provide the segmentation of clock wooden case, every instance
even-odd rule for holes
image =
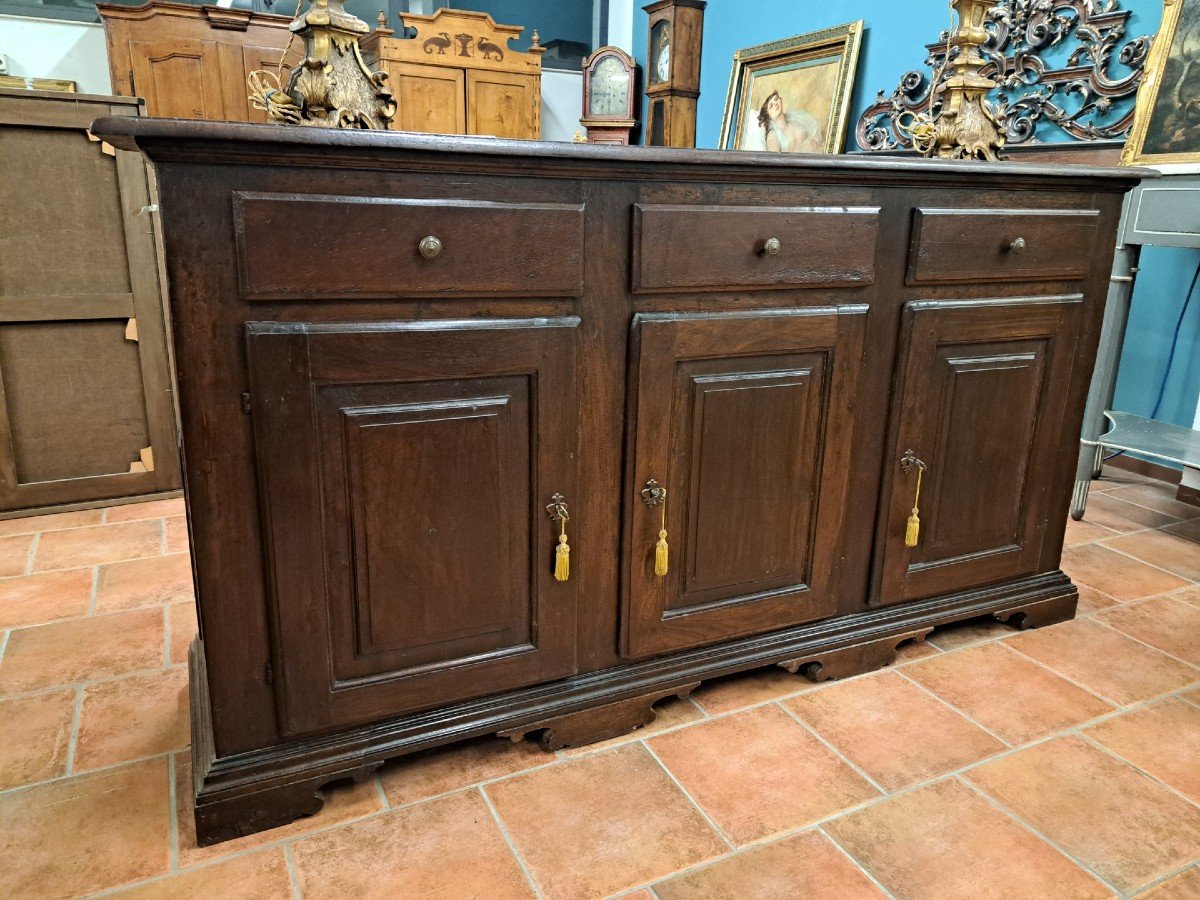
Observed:
[[[631,130],[638,125],[635,116],[637,66],[634,59],[618,47],[605,45],[583,60],[584,116],[579,122],[587,129],[589,143],[625,145],[629,143]]]
[[[324,784],[367,775],[389,758],[479,735],[531,736],[549,750],[595,741],[651,722],[654,702],[731,672],[775,665],[820,681],[889,663],[900,645],[946,623],[989,614],[1025,628],[1072,617],[1078,592],[1059,567],[1083,410],[1100,329],[1123,193],[1140,171],[864,157],[721,153],[110,117],[92,131],[121,149],[143,148],[157,165],[171,295],[191,541],[201,628],[190,654],[197,839],[206,844],[277,825],[320,809]],[[924,473],[916,547],[907,541],[919,470]],[[562,537],[569,543],[569,573],[555,565]]]
[[[697,99],[700,93],[700,68],[705,0],[660,0],[642,8],[649,14],[646,89],[648,108],[645,143],[652,146],[695,147]]]

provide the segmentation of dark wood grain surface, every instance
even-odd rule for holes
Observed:
[[[1041,625],[1072,616],[1077,593],[1058,568],[1083,402],[1096,347],[1122,194],[1142,175],[1138,170],[661,150],[161,121],[129,124],[112,118],[94,126],[108,140],[147,151],[161,179],[202,639],[193,664],[198,825],[203,842],[260,829],[312,810],[322,783],[368,771],[383,758],[489,731],[543,735],[556,728],[591,739],[646,721],[652,699],[729,671],[779,663],[841,675],[888,663],[899,640],[940,623],[992,611],[1016,625]],[[903,544],[913,487],[897,461],[910,448],[929,465],[917,546]],[[570,580],[551,574],[558,527],[544,509],[556,491],[569,503]],[[638,493],[650,477],[667,486],[668,574],[653,574],[660,515]],[[424,260],[413,247],[427,230],[444,236],[443,255]],[[1020,235],[1027,241],[1017,265],[996,248]],[[935,276],[910,284],[913,260]]]

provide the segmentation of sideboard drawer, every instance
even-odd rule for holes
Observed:
[[[867,285],[873,282],[879,207],[762,207],[691,205],[635,205],[633,293],[743,289],[790,288],[807,285]]]
[[[577,297],[582,293],[583,204],[557,203],[512,203],[477,200],[310,195],[240,192],[233,195],[241,293],[250,300],[466,296]]]
[[[1099,213],[1093,210],[955,209],[918,208],[915,212],[906,283],[912,285],[1032,280],[1075,279],[1084,277],[1090,272],[1099,224]]]

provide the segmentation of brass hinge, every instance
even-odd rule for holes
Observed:
[[[242,413],[247,415],[251,413],[251,394],[247,391],[243,391],[240,396]]]

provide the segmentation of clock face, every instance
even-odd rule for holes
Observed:
[[[665,19],[654,24],[651,32],[650,51],[650,79],[653,84],[667,82],[670,77],[670,61],[671,23]]]
[[[593,69],[590,84],[588,116],[628,117],[630,113],[628,109],[630,73],[616,56],[606,56]]]

